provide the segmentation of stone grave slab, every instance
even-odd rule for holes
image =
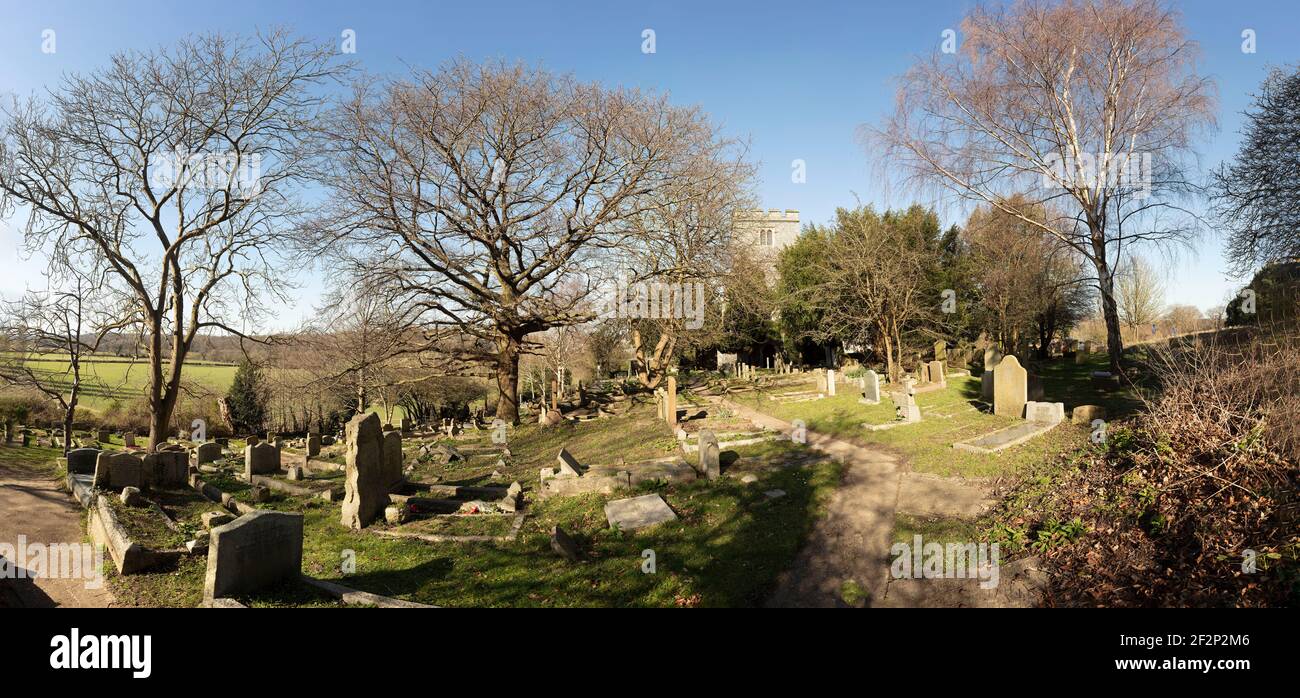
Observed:
[[[635,530],[678,519],[676,515],[659,494],[650,494],[641,496],[611,501],[605,505],[604,510],[611,527],[617,527],[623,530]]]

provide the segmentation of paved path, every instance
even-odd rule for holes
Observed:
[[[16,547],[19,535],[25,536],[27,543],[82,543],[84,539],[82,524],[83,510],[71,496],[60,490],[58,479],[33,479],[30,473],[12,468],[0,462],[0,541]],[[100,589],[87,589],[84,579],[56,579],[43,578],[35,580],[8,579],[0,581],[0,608],[5,605],[31,607],[107,607],[115,600],[100,579]]]
[[[807,430],[805,444],[829,455],[846,466],[842,482],[827,505],[826,515],[820,518],[791,567],[779,577],[777,589],[767,602],[768,607],[841,607],[847,605],[842,597],[846,583],[851,582],[870,594],[870,599],[883,599],[888,579],[889,553],[902,468],[897,457],[886,452],[865,448]],[[731,401],[724,401],[729,409],[761,426],[790,434],[791,424]]]

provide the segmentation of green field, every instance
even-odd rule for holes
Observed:
[[[147,359],[115,356],[100,356],[82,360],[82,379],[81,406],[98,412],[108,409],[116,402],[125,403],[144,396],[150,378]],[[224,394],[233,380],[237,366],[216,362],[195,361],[184,364],[183,379],[191,389],[207,390],[217,394]],[[60,386],[65,389],[71,384],[72,376],[69,363],[65,357],[48,354],[28,357],[24,362],[44,378],[47,384]],[[10,360],[13,354],[4,358]]]

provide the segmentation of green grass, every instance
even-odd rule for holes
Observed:
[[[893,542],[912,544],[915,536],[920,535],[926,543],[935,542],[943,544],[950,543],[965,543],[981,540],[981,528],[976,521],[954,517],[929,517],[898,513],[895,518]]]
[[[1041,370],[1046,400],[1066,403],[1067,422],[1025,443],[992,455],[971,453],[952,448],[952,444],[1016,424],[1019,420],[992,415],[980,401],[980,381],[978,377],[949,377],[946,389],[918,394],[915,399],[922,410],[923,422],[881,431],[868,431],[863,424],[883,424],[894,420],[893,402],[884,394],[880,405],[859,404],[860,391],[854,385],[840,386],[836,396],[808,402],[783,403],[767,399],[770,394],[814,389],[816,379],[811,375],[803,382],[745,396],[740,399],[758,410],[787,421],[802,419],[810,430],[867,446],[876,445],[885,447],[903,456],[915,471],[947,476],[988,477],[1018,474],[1055,453],[1085,445],[1088,431],[1069,423],[1068,412],[1079,404],[1099,404],[1107,407],[1112,419],[1131,412],[1138,404],[1130,392],[1101,393],[1091,387],[1088,377],[1091,370],[1101,370],[1095,357],[1089,363],[1078,365],[1063,360],[1046,363]]]
[[[82,377],[81,406],[99,412],[109,409],[116,403],[134,400],[144,395],[148,385],[149,369],[147,360],[110,356],[98,356],[82,359]],[[184,364],[183,379],[191,389],[205,390],[214,394],[224,394],[233,380],[236,369],[234,365],[213,362],[194,361]],[[44,376],[47,384],[67,388],[71,383],[70,365],[64,356],[47,354],[28,359],[25,364]]]
[[[735,477],[672,486],[642,487],[638,492],[553,498],[528,504],[529,516],[515,541],[496,543],[438,543],[385,537],[370,531],[353,531],[340,524],[340,504],[304,497],[281,498],[272,508],[304,514],[304,573],[378,594],[441,606],[563,607],[582,606],[755,606],[767,598],[779,573],[789,565],[841,477],[841,466],[802,446],[780,441],[725,452],[723,465],[735,475],[753,474],[758,480],[747,484]],[[188,558],[173,568],[110,581],[128,605],[194,606],[201,600],[203,566]],[[663,454],[656,440],[627,434],[629,427],[654,418],[644,408],[630,417],[574,424],[567,440],[605,459],[614,454]],[[602,506],[611,499],[651,491],[660,492],[681,519],[640,532],[615,531],[607,525]],[[528,470],[527,487],[535,484],[538,463],[552,464],[563,438],[524,427],[511,442],[519,468]],[[505,535],[513,517],[463,517],[421,521],[412,528],[437,528],[439,533]],[[255,606],[338,606],[333,600],[294,585],[243,600]],[[555,525],[563,527],[583,549],[583,560],[572,564],[552,552],[548,539]],[[208,474],[204,479],[239,498],[248,488],[229,474]],[[642,572],[645,550],[654,552],[655,573]],[[342,574],[344,557],[356,560],[355,574]],[[785,489],[787,496],[769,501],[763,491]]]
[[[62,449],[33,446],[24,448],[16,441],[7,445],[0,443],[0,478],[35,479],[63,477],[66,471],[57,462],[62,456]]]

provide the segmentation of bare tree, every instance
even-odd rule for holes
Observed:
[[[1171,335],[1198,331],[1202,329],[1203,322],[1205,318],[1199,308],[1191,305],[1177,304],[1168,308],[1164,315],[1164,319],[1170,326]]]
[[[65,454],[70,448],[76,414],[84,388],[98,385],[98,378],[87,375],[84,360],[96,352],[106,337],[132,324],[133,316],[114,311],[104,291],[102,276],[91,268],[85,270],[76,263],[53,269],[49,276],[51,288],[43,292],[29,292],[20,299],[6,304],[4,310],[4,324],[0,329],[11,350],[0,356],[0,383],[33,389],[56,404],[61,412],[64,433],[63,446]]]
[[[1124,262],[1117,273],[1119,280],[1119,294],[1118,303],[1120,316],[1125,326],[1133,332],[1157,322],[1162,316],[1164,305],[1164,292],[1163,285],[1156,271],[1141,257],[1133,256]]]
[[[182,368],[197,334],[222,331],[245,339],[265,294],[280,295],[285,281],[267,254],[279,244],[287,218],[301,213],[294,196],[309,155],[300,147],[323,101],[310,88],[339,74],[331,58],[332,47],[311,45],[276,31],[252,41],[233,41],[218,35],[187,38],[169,50],[115,55],[109,67],[87,75],[71,75],[43,101],[32,100],[3,109],[5,142],[0,146],[0,186],[6,210],[19,205],[28,209],[26,244],[55,251],[84,245],[103,258],[115,286],[132,297],[145,332],[149,365],[150,449],[167,439],[167,426],[182,387]]]
[[[1300,66],[1286,71],[1275,69],[1270,72],[1255,100],[1254,110],[1247,112],[1242,145],[1234,160],[1215,172],[1216,212],[1230,231],[1227,258],[1236,272],[1244,276],[1266,263],[1300,258],[1300,180],[1295,173],[1300,172]]]
[[[525,66],[458,60],[437,71],[416,71],[410,78],[375,88],[364,84],[324,128],[331,155],[323,175],[333,190],[332,207],[312,232],[328,241],[343,266],[363,273],[391,305],[419,310],[418,327],[434,338],[445,339],[448,328],[471,338],[462,357],[492,367],[499,392],[497,416],[512,423],[518,421],[518,366],[531,334],[592,319],[588,296],[615,272],[602,253],[619,246],[631,234],[630,225],[651,204],[646,196],[669,185],[717,141],[714,126],[697,110],[670,106],[665,98],[627,90],[612,90]]]
[[[1111,370],[1121,370],[1122,340],[1114,290],[1114,271],[1128,244],[1186,240],[1196,229],[1199,219],[1177,202],[1191,188],[1185,176],[1194,133],[1213,124],[1213,85],[1195,72],[1196,45],[1187,39],[1177,14],[1161,0],[1022,0],[1005,6],[976,6],[962,22],[963,47],[959,55],[936,54],[918,61],[902,78],[896,114],[875,134],[890,162],[901,163],[914,181],[938,186],[964,197],[1020,215],[1005,203],[1013,192],[1041,192],[1035,201],[1060,214],[1046,221],[1024,217],[1025,223],[1070,245],[1092,265],[1106,323]]]

